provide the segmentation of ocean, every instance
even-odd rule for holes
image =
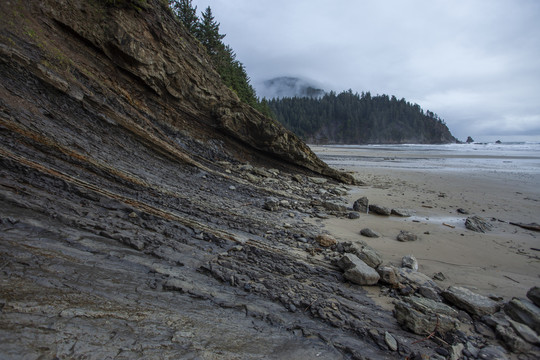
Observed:
[[[370,168],[370,167],[389,168],[403,170],[471,173],[488,175],[501,172],[537,178],[535,179],[540,185],[540,142],[517,142],[513,143],[482,143],[433,145],[413,144],[391,145],[340,145],[314,146],[313,150],[320,158],[334,168],[347,167]]]

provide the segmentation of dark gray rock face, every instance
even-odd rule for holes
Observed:
[[[353,209],[358,212],[363,213],[367,213],[368,211],[369,205],[369,201],[367,197],[363,197],[358,199],[353,203]]]
[[[478,216],[471,216],[466,219],[465,223],[465,227],[470,230],[472,231],[484,233],[492,229],[492,225],[489,223],[484,219]]]
[[[361,235],[372,238],[377,238],[381,235],[371,229],[369,228],[365,228],[360,231],[360,233]]]
[[[441,333],[455,330],[459,327],[459,322],[453,315],[457,315],[457,311],[441,303],[438,303],[431,300],[416,297],[412,297],[402,301],[396,302],[394,311],[397,322],[403,327],[419,335],[426,335],[436,330]]]
[[[392,215],[395,215],[401,217],[410,217],[411,215],[411,211],[406,209],[392,209],[391,212]]]
[[[536,306],[540,307],[540,287],[536,286],[534,287],[533,287],[527,292],[527,296]]]
[[[377,283],[380,277],[376,270],[369,266],[355,255],[353,254],[347,253],[338,261],[338,265],[344,272],[344,277],[348,280],[356,284],[361,285],[373,285]]]
[[[509,317],[518,322],[525,324],[538,333],[540,333],[540,308],[539,308],[531,302],[525,299],[514,298],[504,306],[505,313],[507,313]]]
[[[372,204],[370,205],[369,206],[369,212],[375,214],[380,215],[387,216],[391,215],[391,209],[383,206]]]
[[[448,301],[458,307],[470,313],[470,314],[479,316],[493,314],[499,309],[499,304],[485,296],[475,293],[463,287],[452,286],[442,292],[442,296]]]
[[[418,236],[408,231],[404,231],[402,230],[397,236],[397,240],[403,242],[415,241],[418,240]]]

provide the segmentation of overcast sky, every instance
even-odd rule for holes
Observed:
[[[192,0],[199,14],[209,5],[225,37],[224,42],[232,47],[240,61],[244,64],[255,88],[263,81],[277,76],[295,76],[310,80],[324,89],[337,91],[348,90],[394,95],[420,105],[425,110],[431,110],[445,120],[453,134],[463,141],[470,134],[476,141],[515,140],[540,141],[540,0],[247,0]]]

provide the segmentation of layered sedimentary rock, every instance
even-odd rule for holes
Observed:
[[[320,255],[317,228],[304,222],[316,193],[322,202],[337,200],[337,183],[320,177],[327,176],[347,182],[353,179],[328,168],[296,137],[243,103],[221,82],[200,45],[177,23],[163,1],[147,1],[145,7],[132,6],[133,1],[0,1],[0,146],[0,357],[5,358],[254,358],[398,358],[421,345],[401,346],[401,356],[377,345],[387,329],[405,344],[415,339],[398,327],[390,313],[380,311],[358,286],[352,290],[337,267]],[[276,197],[280,206],[273,212],[264,208],[265,199]]]

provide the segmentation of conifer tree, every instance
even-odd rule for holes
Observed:
[[[179,19],[184,25],[190,33],[195,34],[197,33],[199,25],[199,20],[196,14],[197,7],[192,5],[192,0],[169,0],[169,7],[171,7],[176,14]]]
[[[221,40],[226,36],[219,33],[219,28],[220,24],[215,20],[210,7],[208,6],[204,12],[203,11],[198,31],[197,32],[197,36],[201,42],[207,49],[207,50],[211,56],[215,56],[220,49],[223,45]]]

